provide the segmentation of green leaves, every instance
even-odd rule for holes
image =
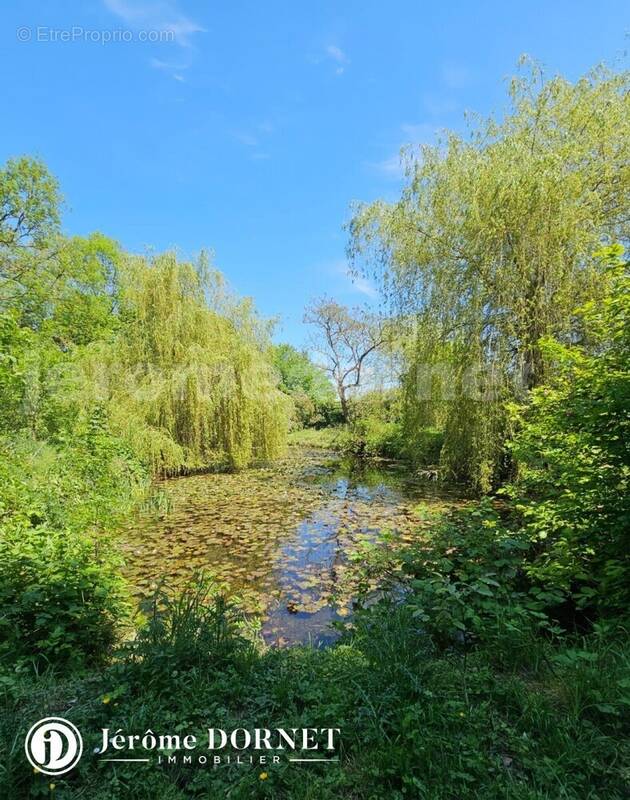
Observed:
[[[531,406],[521,410],[516,418],[519,430],[510,447],[519,465],[519,479],[505,492],[512,497],[523,520],[525,535],[544,544],[544,548],[526,568],[531,579],[570,592],[580,609],[612,612],[626,610],[630,596],[629,525],[628,479],[630,475],[630,454],[626,445],[630,431],[627,409],[630,405],[630,375],[629,276],[618,245],[600,252],[607,271],[604,278],[607,291],[600,303],[587,303],[578,313],[577,320],[583,336],[583,346],[569,346],[548,340],[542,345],[557,369],[553,382],[534,391]]]
[[[627,211],[630,126],[628,74],[598,69],[572,84],[558,76],[544,82],[533,68],[513,84],[512,107],[503,119],[478,120],[466,139],[451,133],[437,145],[409,155],[408,179],[399,199],[393,203],[377,202],[359,207],[350,225],[352,255],[358,270],[379,277],[394,310],[404,366],[405,428],[412,447],[425,427],[441,426],[446,434],[440,456],[444,474],[471,483],[480,493],[496,488],[510,470],[503,444],[513,431],[504,403],[518,401],[558,370],[560,350],[549,340],[577,341],[582,330],[573,313],[577,304],[589,302],[592,315],[607,307],[605,264],[596,257],[602,242],[623,235]]]
[[[272,362],[281,376],[280,388],[293,398],[298,423],[302,426],[329,424],[335,421],[336,397],[334,389],[322,368],[313,363],[306,352],[301,352],[286,343],[271,347]]]

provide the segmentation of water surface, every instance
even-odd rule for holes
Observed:
[[[423,520],[427,511],[452,504],[456,499],[442,492],[435,484],[415,478],[406,467],[381,461],[378,466],[344,460],[328,451],[291,447],[286,458],[272,466],[247,470],[237,474],[209,474],[171,479],[161,482],[158,489],[166,495],[170,511],[160,514],[146,512],[135,519],[125,534],[123,544],[129,581],[138,599],[151,593],[159,581],[175,589],[201,570],[212,574],[246,609],[262,618],[262,635],[269,644],[284,645],[300,642],[326,643],[336,636],[330,623],[349,617],[356,588],[356,562],[362,560],[362,548],[373,546],[392,547],[424,535]]]

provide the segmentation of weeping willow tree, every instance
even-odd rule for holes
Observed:
[[[406,153],[407,181],[399,201],[359,206],[351,223],[350,253],[356,268],[379,279],[404,329],[406,432],[412,442],[423,426],[441,424],[446,434],[441,463],[448,474],[471,481],[486,491],[503,469],[503,442],[506,432],[505,399],[540,384],[549,369],[538,343],[542,336],[570,339],[575,334],[573,309],[586,298],[596,297],[601,286],[600,271],[593,253],[604,243],[627,238],[629,173],[630,112],[628,75],[597,69],[573,85],[560,77],[545,81],[537,68],[529,64],[524,77],[514,79],[510,88],[511,108],[502,121],[477,120],[466,139],[450,134],[436,146]]]
[[[283,447],[290,415],[286,397],[277,387],[277,377],[271,363],[268,326],[256,316],[250,301],[238,301],[227,292],[220,274],[209,269],[204,256],[195,264],[179,261],[173,252],[151,258],[127,257],[120,268],[119,328],[112,341],[93,346],[83,364],[90,375],[90,385],[97,388],[107,404],[112,424],[156,472],[172,473],[212,465],[240,468],[252,462],[274,458]]]

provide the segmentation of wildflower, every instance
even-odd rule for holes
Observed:
[[[109,704],[111,700],[111,698],[109,694],[107,694],[103,696],[102,701],[103,704]]]
[[[50,783],[49,786],[50,791],[54,791],[56,784],[54,783]]]
[[[263,780],[267,780],[268,776],[268,773],[266,772],[261,772],[259,776],[259,779],[265,781]]]

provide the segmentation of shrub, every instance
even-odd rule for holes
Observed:
[[[402,456],[403,446],[400,425],[395,422],[386,422],[374,417],[366,417],[354,421],[352,425],[346,429],[340,440],[340,446],[343,451],[356,455],[371,458],[377,457],[398,458]]]
[[[48,663],[76,667],[103,660],[115,639],[116,631],[124,612],[122,582],[116,573],[111,556],[100,551],[97,541],[66,531],[56,531],[18,526],[0,541],[0,661],[6,664],[32,664],[37,670]]]
[[[72,445],[53,447],[26,437],[0,442],[0,658],[4,664],[33,664],[38,670],[45,664],[69,664],[76,667],[106,658],[118,625],[126,615],[122,578],[118,574],[118,560],[114,555],[111,533],[142,488],[143,473],[126,452],[121,442],[109,434],[99,413],[95,411],[80,430],[75,430]]]
[[[444,433],[441,429],[433,428],[423,428],[415,433],[412,437],[405,436],[405,451],[410,461],[417,466],[428,467],[434,467],[440,464],[440,458],[444,441]]]
[[[608,292],[602,302],[588,304],[578,312],[583,332],[583,346],[567,346],[549,339],[542,343],[548,358],[556,365],[555,379],[548,385],[534,391],[531,406],[514,410],[516,423],[521,427],[510,447],[519,465],[518,479],[505,490],[521,515],[525,533],[536,548],[536,556],[526,569],[532,579],[570,593],[575,603],[586,612],[625,612],[630,602],[630,454],[627,443],[630,437],[630,422],[627,411],[630,406],[630,277],[627,264],[621,263],[621,248],[611,247],[601,254],[608,265]]]

